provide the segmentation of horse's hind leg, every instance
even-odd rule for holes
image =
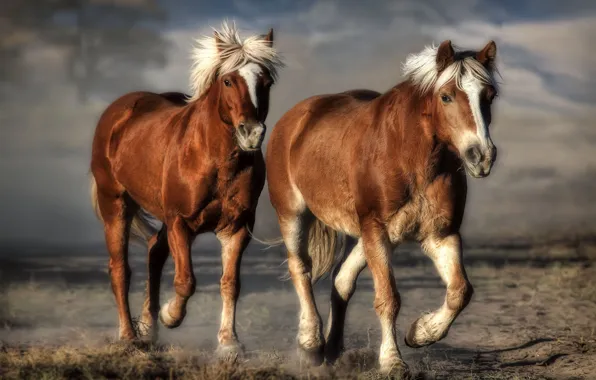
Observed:
[[[107,247],[110,255],[109,268],[112,288],[118,309],[119,319],[119,338],[122,340],[133,340],[136,336],[133,328],[128,298],[131,274],[131,270],[128,261],[128,237],[132,218],[137,206],[131,201],[126,199],[126,195],[122,193],[117,197],[106,195],[99,191],[98,194],[98,202],[102,218],[104,222],[104,230]]]
[[[328,362],[334,362],[339,356],[344,348],[344,325],[347,307],[349,301],[355,290],[358,276],[366,266],[366,259],[362,247],[362,241],[358,240],[353,246],[343,262],[334,269],[332,276],[333,288],[332,288],[330,308],[326,335],[325,352],[325,356]]]
[[[160,231],[149,239],[148,244],[148,278],[146,290],[146,297],[141,318],[140,331],[143,338],[153,342],[157,341],[158,333],[158,325],[157,321],[160,307],[160,286],[162,271],[169,254],[166,226],[164,224]]]
[[[323,360],[324,340],[322,332],[322,321],[317,309],[313,292],[311,280],[311,262],[308,252],[308,237],[310,225],[315,220],[308,210],[299,215],[279,215],[280,228],[288,253],[288,268],[299,299],[300,307],[300,313],[297,339],[300,350],[301,359],[305,360],[312,365],[320,365]]]
[[[446,297],[442,306],[434,312],[420,316],[411,326],[405,338],[406,344],[411,347],[420,347],[428,345],[442,339],[447,335],[449,328],[457,316],[468,305],[473,293],[473,289],[467,278],[462,261],[462,247],[459,233],[443,238],[429,238],[424,241],[422,246],[426,253],[433,261],[442,279],[447,287]]]

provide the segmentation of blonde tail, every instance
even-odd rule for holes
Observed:
[[[130,233],[131,239],[141,244],[146,245],[150,237],[158,232],[160,230],[154,225],[159,222],[159,221],[142,209],[139,209],[133,218],[131,225]],[[91,202],[95,213],[98,219],[104,224],[104,221],[99,208],[97,190],[97,184],[93,175],[90,175],[90,190]]]
[[[342,259],[345,254],[346,236],[342,234],[338,234],[335,230],[327,226],[317,218],[310,226],[308,238],[308,253],[311,259],[311,282],[314,284],[321,278],[330,272],[337,260]],[[253,233],[249,230],[251,237],[256,241],[268,247],[266,249],[273,247],[282,245],[284,241],[282,237],[271,239],[260,239],[255,237]],[[336,261],[335,253],[339,243],[339,254]],[[289,276],[282,279],[289,279]]]
[[[336,261],[336,257],[335,253],[339,243],[339,258],[343,257],[345,249],[346,236],[325,225],[324,223],[317,219],[312,224],[309,231],[308,244],[308,252],[311,259],[311,282],[314,284],[322,277],[329,273],[333,267]]]

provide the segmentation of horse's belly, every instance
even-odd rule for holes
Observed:
[[[351,210],[347,205],[336,205],[330,205],[318,206],[312,205],[309,207],[312,213],[321,221],[326,225],[337,231],[351,236],[358,237],[360,236],[360,229],[355,210]]]
[[[350,213],[343,210],[335,209],[330,210],[325,210],[317,215],[316,213],[317,218],[330,227],[337,231],[344,233],[344,234],[356,237],[360,236],[360,227],[355,217]]]

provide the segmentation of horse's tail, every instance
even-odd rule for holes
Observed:
[[[336,261],[336,250],[339,246],[340,254],[338,258],[343,256],[345,248],[346,238],[345,234],[340,234],[330,227],[325,225],[322,221],[316,219],[310,226],[308,241],[308,252],[311,259],[311,282],[314,284],[322,277],[330,272]]]
[[[311,282],[314,284],[321,278],[330,272],[336,262],[344,258],[345,250],[346,236],[325,225],[324,223],[317,219],[310,226],[308,238],[308,251],[311,261]],[[251,237],[260,243],[270,247],[282,245],[284,241],[282,237],[271,239],[262,240],[255,237],[251,232]],[[335,252],[338,246],[340,253],[336,260]]]
[[[154,225],[158,220],[142,209],[140,207],[134,216],[131,224],[130,235],[133,240],[145,245],[152,235],[157,234],[158,228]],[[93,175],[90,175],[90,190],[91,202],[95,213],[98,219],[104,224],[104,221],[99,208],[97,189],[97,184]]]

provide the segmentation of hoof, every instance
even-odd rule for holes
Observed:
[[[240,359],[244,356],[244,348],[242,344],[238,342],[224,345],[219,345],[215,353],[216,357],[221,361],[234,362]]]
[[[410,373],[409,368],[406,363],[401,360],[397,360],[389,363],[383,363],[381,364],[379,372],[385,376],[391,379],[410,379]]]
[[[332,364],[336,362],[340,357],[344,351],[345,350],[343,346],[344,345],[338,346],[333,346],[329,343],[325,345],[324,353],[325,359],[327,363]]]
[[[431,345],[442,339],[447,335],[447,331],[441,335],[437,328],[432,328],[426,320],[429,317],[423,316],[412,323],[404,339],[406,346],[413,348],[419,348]]]
[[[307,348],[299,347],[298,350],[298,355],[300,360],[300,364],[303,365],[316,367],[321,365],[324,360],[324,345],[319,347],[315,347],[306,349]]]
[[[181,314],[179,318],[175,318],[170,314],[169,310],[170,302],[164,304],[161,309],[159,313],[159,319],[162,324],[167,328],[171,329],[180,326],[184,318],[186,311],[184,310]]]
[[[144,351],[148,351],[152,347],[152,343],[146,342],[136,338],[134,339],[119,340],[112,343],[111,345],[127,353],[133,353],[139,350]]]
[[[126,329],[120,329],[118,333],[118,340],[121,342],[132,342],[136,340],[137,338],[136,334],[135,334],[134,330]]]

